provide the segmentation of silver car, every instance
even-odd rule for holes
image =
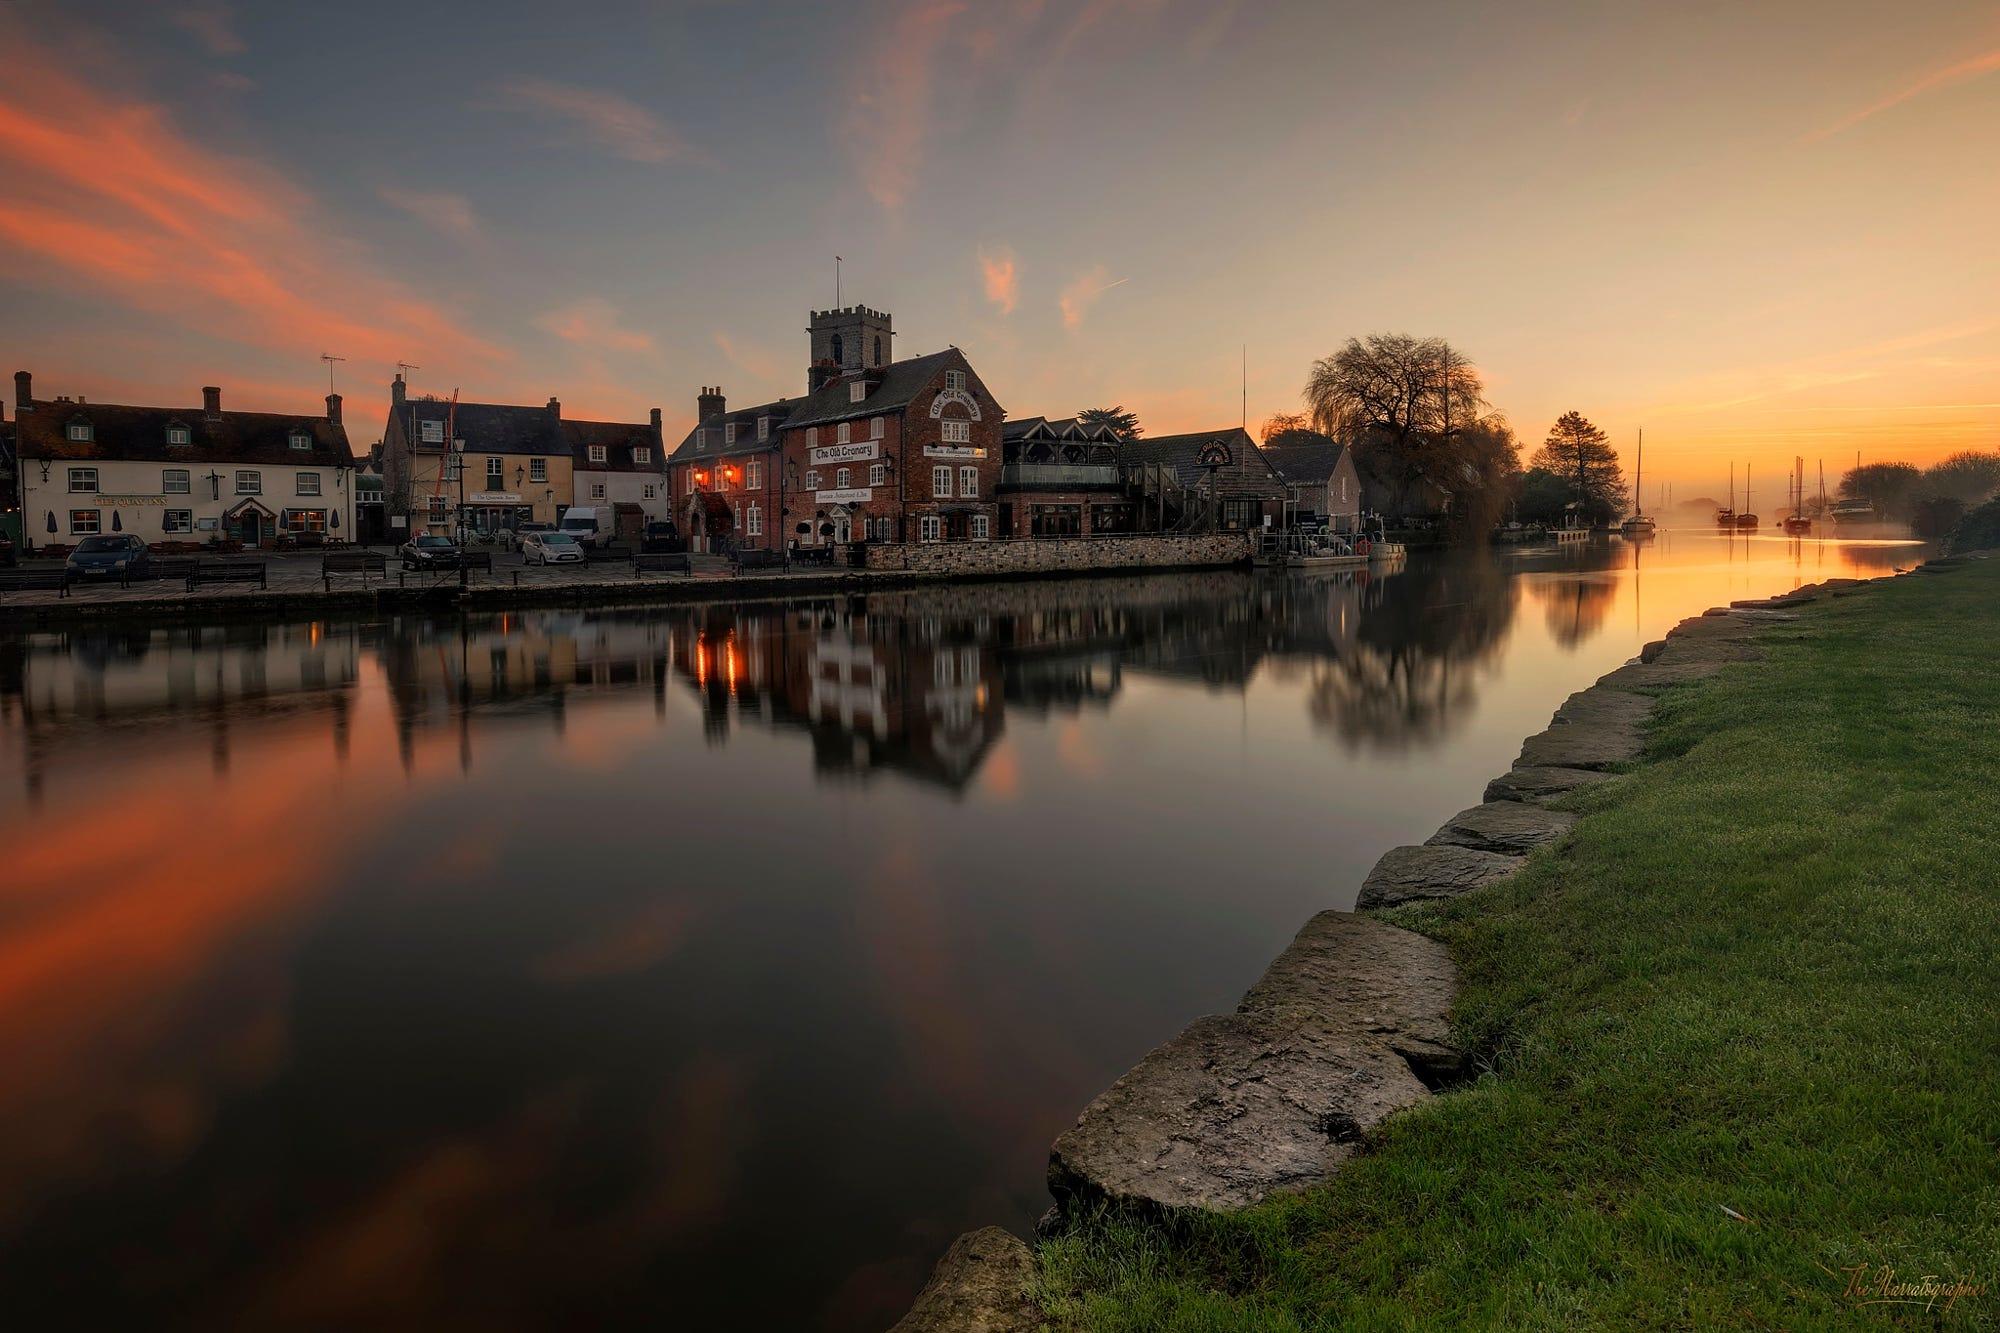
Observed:
[[[583,549],[573,536],[560,532],[529,532],[521,539],[521,547],[526,563],[544,565],[563,563],[584,563],[585,557]]]

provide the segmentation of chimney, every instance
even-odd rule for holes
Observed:
[[[204,413],[212,417],[220,414],[220,397],[221,389],[217,386],[203,386]]]
[[[394,378],[391,388],[393,406],[400,407],[406,403],[406,397],[407,387],[403,374],[399,372]]]
[[[661,408],[655,407],[650,410],[650,422],[651,430],[655,440],[660,440],[662,436],[663,414]]]
[[[14,374],[17,417],[32,411],[32,377],[30,372],[18,371]]]
[[[546,405],[546,411],[552,420],[560,421],[561,415],[561,405],[557,397],[551,396]]]
[[[697,401],[697,423],[703,422],[726,411],[726,399],[720,386],[711,387],[703,386]]]
[[[341,422],[341,414],[342,396],[337,393],[330,393],[326,398],[326,417],[329,422],[337,424]]]

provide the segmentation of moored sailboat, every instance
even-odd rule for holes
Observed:
[[[1643,473],[1643,428],[1638,431],[1638,445],[1633,492],[1634,511],[1620,526],[1621,535],[1628,540],[1644,540],[1652,538],[1656,531],[1655,521],[1643,513],[1641,488]]]

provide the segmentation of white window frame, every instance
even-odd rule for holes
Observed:
[[[871,487],[880,486],[886,484],[886,468],[885,464],[878,462],[871,465],[869,471],[869,483]]]
[[[309,433],[302,431],[294,431],[289,436],[289,444],[291,449],[301,451],[311,450],[312,445],[312,438]]]
[[[505,466],[504,459],[496,456],[489,456],[486,460],[486,478],[489,488],[499,489],[504,487],[505,477]]]
[[[745,534],[754,537],[761,536],[763,532],[762,512],[760,504],[753,502],[748,507],[745,519]]]
[[[291,532],[322,533],[327,532],[327,511],[323,509],[293,508],[287,510],[283,516],[282,530]]]
[[[976,498],[979,494],[979,478],[977,466],[966,465],[960,467],[958,480],[959,488],[958,493],[961,498],[971,497]]]
[[[295,475],[295,494],[299,496],[321,496],[323,480],[319,472],[300,472]]]
[[[820,473],[816,470],[807,470],[804,475],[804,488],[810,491],[817,491],[820,487]]]
[[[734,444],[736,440],[737,423],[732,421],[724,424],[724,440],[725,446]]]
[[[764,483],[763,464],[762,460],[755,459],[745,462],[745,489],[761,489]]]
[[[190,469],[162,469],[161,491],[162,495],[192,495],[192,477]]]
[[[604,483],[593,483],[591,486],[591,499],[606,499],[606,487]]]
[[[263,478],[260,470],[237,470],[234,474],[234,493],[238,495],[263,495]]]
[[[652,455],[651,447],[643,446],[637,446],[632,449],[633,462],[641,464],[650,464]]]
[[[101,492],[99,470],[95,467],[70,467],[67,471],[67,494],[96,494]]]
[[[851,469],[847,467],[841,467],[836,470],[835,477],[835,488],[844,490],[851,487]]]
[[[88,422],[71,422],[66,429],[66,438],[73,442],[91,442],[94,434],[92,425]]]
[[[970,443],[970,421],[947,419],[941,421],[941,438],[944,443]]]
[[[969,532],[971,540],[978,540],[982,541],[990,539],[990,523],[989,518],[985,513],[971,515],[969,523]]]
[[[652,500],[657,498],[657,489],[656,484],[645,484],[643,488],[642,498],[648,500]]]
[[[587,455],[588,461],[594,464],[606,463],[608,455],[606,446],[600,445],[589,445]]]
[[[865,401],[867,394],[867,385],[864,378],[856,378],[850,382],[850,404],[856,404]]]
[[[947,392],[964,392],[966,385],[966,378],[964,372],[959,370],[947,370],[945,379]]]
[[[932,470],[932,495],[937,498],[950,498],[952,494],[952,468],[947,465],[935,465]]]
[[[528,476],[530,482],[546,483],[548,479],[547,468],[547,460],[543,458],[534,458],[530,459]]]
[[[98,509],[69,510],[69,532],[77,536],[98,535],[102,533],[102,511]],[[80,518],[86,519],[83,523],[79,523]]]
[[[925,515],[919,519],[919,540],[925,542],[936,542],[942,540],[942,521],[940,517],[935,515]]]
[[[176,424],[167,426],[166,441],[171,446],[185,446],[191,443],[191,429],[183,425]]]
[[[444,440],[444,422],[440,419],[425,419],[420,421],[420,442],[427,444],[442,444]]]
[[[806,445],[809,447],[816,447],[818,443],[818,427],[808,427],[806,433]]]
[[[850,423],[846,422],[839,422],[836,427],[835,444],[848,444],[851,438]]]
[[[449,507],[447,497],[435,494],[427,498],[427,522],[432,525],[446,524],[449,520]]]
[[[162,531],[164,535],[187,535],[194,531],[192,509],[165,509],[162,513]]]
[[[877,416],[870,419],[870,439],[882,439],[884,435],[884,417]]]
[[[768,415],[757,417],[757,433],[756,438],[760,441],[768,441],[770,434],[770,419]]]

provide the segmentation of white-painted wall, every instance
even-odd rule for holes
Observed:
[[[580,468],[574,472],[574,505],[579,506],[601,506],[627,503],[640,505],[648,521],[672,519],[673,506],[665,474],[599,470]],[[648,484],[654,488],[654,496],[648,499],[643,492]],[[594,489],[598,486],[604,486],[604,493],[600,498]]]
[[[24,537],[34,545],[74,545],[84,534],[72,532],[70,517],[74,510],[98,509],[101,533],[125,532],[149,541],[203,541],[222,534],[221,517],[249,495],[238,492],[237,473],[257,473],[262,490],[253,497],[275,516],[291,509],[320,509],[328,513],[328,536],[352,541],[354,534],[353,469],[329,466],[235,465],[190,460],[186,463],[50,460],[30,457],[20,460]],[[93,468],[98,472],[96,493],[71,491],[69,473],[74,468]],[[189,473],[189,494],[168,493],[164,485],[165,472],[178,469]],[[169,511],[188,511],[193,532],[168,532],[165,525]],[[301,494],[300,475],[317,476],[319,495]],[[217,528],[203,531],[200,520],[217,519]],[[47,514],[55,514],[56,533],[48,532]],[[331,516],[339,513],[339,528],[331,528]],[[220,474],[219,484],[209,482],[210,473]],[[113,528],[113,510],[122,522]]]

